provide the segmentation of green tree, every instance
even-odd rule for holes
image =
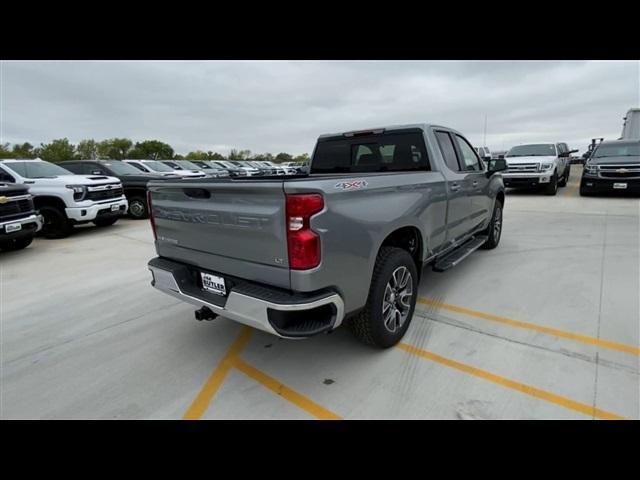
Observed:
[[[282,152],[277,154],[274,160],[276,163],[291,162],[293,158],[292,155]]]
[[[207,153],[209,161],[210,160],[225,160],[225,157],[219,153],[217,152],[208,151]]]
[[[188,160],[208,160],[209,158],[209,154],[200,150],[190,152],[186,155],[185,159]]]
[[[173,159],[176,160],[183,160],[185,159],[183,155],[179,154],[174,154]]]
[[[274,158],[272,154],[268,153],[265,153],[261,154],[256,154],[250,159],[257,161],[266,161],[270,162],[274,160]]]
[[[13,156],[11,149],[10,151],[10,146],[9,142],[4,144],[0,144],[0,158],[12,158]]]
[[[44,161],[57,162],[68,160],[72,160],[74,158],[75,150],[75,146],[68,141],[67,137],[62,139],[56,139],[48,144],[41,144],[39,155]]]
[[[13,158],[27,159],[36,158],[36,151],[34,148],[34,146],[27,142],[21,144],[14,144],[12,151]]]
[[[98,144],[95,140],[91,139],[86,139],[80,141],[77,146],[76,151],[76,157],[79,159],[89,159],[94,160],[99,158]]]
[[[310,159],[310,157],[308,153],[304,153],[302,154],[297,156],[291,160],[297,163],[308,163]]]
[[[249,150],[242,150],[232,149],[230,152],[229,156],[229,160],[246,160],[250,158],[251,158],[251,151]]]
[[[172,147],[166,143],[155,140],[148,140],[136,143],[134,148],[129,153],[129,157],[133,159],[171,159],[174,155],[174,151]]]
[[[132,146],[132,141],[125,138],[114,138],[101,141],[97,146],[98,154],[99,158],[106,159],[116,159],[121,160],[127,158]]]

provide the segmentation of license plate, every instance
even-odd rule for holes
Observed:
[[[614,183],[613,186],[614,189],[626,189],[627,187],[627,183]]]
[[[9,224],[5,226],[5,230],[7,234],[8,233],[19,231],[22,229],[22,225],[18,223],[14,224]]]
[[[223,296],[226,296],[226,287],[224,278],[214,275],[202,272],[201,273],[202,283],[204,290]]]
[[[112,205],[111,206],[111,211],[115,211],[119,210],[120,206],[116,204]]]

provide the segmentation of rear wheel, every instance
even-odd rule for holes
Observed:
[[[557,194],[558,188],[558,181],[557,172],[554,172],[553,176],[551,178],[549,183],[545,188],[545,194],[553,196]]]
[[[128,212],[131,217],[135,219],[144,219],[148,218],[148,208],[146,199],[142,197],[133,197],[129,199],[129,207]]]
[[[418,274],[414,260],[406,250],[393,247],[382,247],[377,257],[367,302],[364,309],[355,317],[350,320],[348,324],[355,335],[362,342],[382,348],[392,347],[400,341],[408,329],[415,308],[418,284],[417,282]]]
[[[6,241],[0,243],[0,249],[8,251],[11,251],[23,249],[30,245],[32,243],[33,237],[25,237]]]
[[[97,219],[93,221],[94,224],[99,227],[104,227],[113,225],[118,219],[118,217],[113,217],[109,218]]]
[[[39,208],[40,213],[43,217],[44,222],[43,223],[42,233],[45,238],[55,239],[67,237],[71,232],[73,227],[66,215],[59,207],[51,206],[43,206]]]

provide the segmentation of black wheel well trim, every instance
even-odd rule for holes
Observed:
[[[406,250],[413,258],[419,275],[420,276],[422,268],[422,261],[424,250],[424,241],[422,233],[419,228],[414,225],[407,225],[402,227],[398,227],[388,234],[380,245],[376,253],[376,258],[383,247],[391,246]],[[412,252],[411,241],[411,240],[415,239],[416,244]]]
[[[146,193],[147,191],[145,187],[125,187],[124,190],[125,197],[128,199],[134,197],[142,197],[146,199]]]
[[[60,197],[47,195],[41,195],[37,196],[34,196],[33,200],[35,208],[38,209],[45,206],[51,206],[56,207],[62,209],[63,213],[66,206],[65,202]]]

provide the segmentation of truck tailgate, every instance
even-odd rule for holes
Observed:
[[[160,256],[184,262],[211,271],[286,288],[290,288],[285,220],[285,198],[282,181],[268,181],[199,179],[173,182],[151,182],[149,186],[157,235],[156,246]]]

